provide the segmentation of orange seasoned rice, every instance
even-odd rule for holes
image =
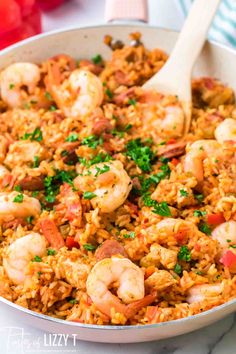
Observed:
[[[131,34],[132,44],[128,46],[106,37],[105,42],[113,48],[110,60],[106,60],[96,53],[92,59],[72,58],[65,54],[59,54],[31,68],[24,69],[24,64],[17,68],[12,65],[2,71],[0,80],[0,296],[31,310],[69,321],[92,324],[131,325],[157,323],[194,315],[224,303],[236,297],[236,106],[233,89],[216,79],[206,77],[192,80],[193,110],[190,131],[184,137],[184,116],[178,97],[143,91],[142,85],[164,65],[167,55],[160,49],[149,50],[142,44],[140,34]],[[136,295],[137,282],[114,275],[123,261],[129,259],[128,273],[133,266],[141,280],[144,296]],[[42,247],[30,245],[26,236],[39,234],[43,240]],[[125,288],[126,295],[132,293],[133,298],[128,300],[121,296],[120,286]],[[89,289],[90,282],[94,282],[94,294]],[[102,273],[97,279],[95,270],[100,268]],[[105,299],[111,295],[115,305]],[[25,78],[32,70],[31,80]]]

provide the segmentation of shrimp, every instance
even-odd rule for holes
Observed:
[[[0,222],[7,222],[12,220],[16,218],[25,218],[29,216],[33,216],[35,217],[40,214],[41,210],[40,202],[35,198],[30,197],[24,194],[15,191],[11,192],[4,192],[0,193]]]
[[[32,259],[36,256],[43,257],[46,253],[46,242],[43,236],[37,233],[33,232],[29,234],[20,238],[15,241],[7,248],[6,253],[3,258],[3,266],[8,276],[14,284],[24,284],[31,279],[31,276],[27,274],[28,265]]]
[[[185,121],[183,109],[178,105],[170,105],[162,108],[159,104],[153,105],[154,104],[149,105],[145,104],[143,111],[143,119],[145,126],[150,127],[150,130],[154,130],[158,132],[161,136],[171,138],[169,137],[177,138],[183,136],[184,125],[184,121]]]
[[[188,292],[187,301],[189,304],[196,303],[206,300],[210,300],[212,298],[216,298],[220,296],[218,295],[221,295],[223,291],[223,284],[219,283],[215,283],[217,284],[210,284],[196,285],[191,288]]]
[[[58,85],[51,83],[49,87],[49,91],[60,109],[64,112],[66,116],[70,116],[74,118],[80,118],[89,114],[93,112],[95,108],[99,107],[102,102],[103,98],[103,87],[101,82],[99,78],[95,75],[87,70],[78,69],[73,71],[70,75],[68,79],[64,80],[62,84]]]
[[[46,158],[47,154],[47,153],[43,147],[41,146],[39,142],[35,141],[33,142],[27,141],[21,140],[23,141],[17,141],[10,145],[9,150],[6,157],[4,162],[9,168],[13,168],[17,165],[21,165],[27,163],[33,163],[34,161],[35,156],[37,156],[38,157],[40,161],[45,158]]]
[[[223,223],[216,227],[212,232],[212,239],[216,240],[218,241],[220,245],[222,250],[221,252],[222,254],[233,245],[236,245],[236,221],[232,220]]]
[[[202,182],[204,178],[204,169],[203,162],[208,156],[208,158],[217,159],[221,159],[223,154],[222,148],[221,146],[217,141],[213,140],[199,140],[194,142],[191,146],[187,148],[187,152],[184,163],[184,171],[192,173],[196,178],[198,182]]]
[[[29,94],[33,94],[39,82],[40,78],[40,70],[38,66],[34,64],[30,63],[14,63],[6,68],[0,75],[0,87],[1,95],[3,100],[9,107],[13,108],[22,106]],[[27,86],[27,91],[23,88]]]
[[[226,141],[232,141],[236,143],[236,120],[231,118],[226,118],[224,121],[219,124],[215,130],[215,137],[218,142],[222,144]]]
[[[94,193],[94,197],[90,200],[93,208],[99,208],[102,213],[108,213],[113,211],[122,205],[125,201],[132,187],[132,184],[130,178],[124,168],[122,163],[117,160],[101,163],[93,165],[85,172],[83,176],[79,176],[75,178],[74,183],[75,187],[83,191],[83,192],[90,191]]]
[[[154,301],[154,296],[150,295],[145,296],[144,281],[144,275],[141,269],[128,259],[112,256],[114,257],[103,259],[94,265],[88,277],[86,284],[87,292],[98,309],[109,317],[112,317],[112,310],[124,314],[126,318],[130,317],[137,311],[144,306],[146,306]],[[109,288],[113,283],[118,283],[117,296],[113,295]]]

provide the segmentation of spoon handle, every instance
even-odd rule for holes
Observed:
[[[169,71],[171,63],[176,67],[177,63],[182,67],[184,66],[186,70],[192,71],[194,63],[199,55],[205,41],[207,34],[209,28],[221,0],[195,0],[191,8],[187,18],[182,29],[170,58],[169,63]]]

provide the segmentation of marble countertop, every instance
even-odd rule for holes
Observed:
[[[7,308],[3,307],[0,302],[0,350],[1,354],[18,354],[61,353],[65,354],[69,353],[104,354],[194,354],[232,354],[236,353],[236,347],[235,343],[236,333],[236,315],[231,315],[215,324],[198,331],[185,335],[166,340],[155,342],[131,344],[110,344],[92,343],[77,341],[75,345],[73,341],[69,340],[60,346],[57,341],[55,347],[49,347],[46,345],[45,334],[41,331],[25,325],[20,321],[18,316],[9,315]],[[86,25],[104,22],[103,16],[104,10],[104,0],[71,0],[62,7],[48,14],[43,16],[43,23],[44,31],[75,25]],[[156,25],[167,28],[180,29],[183,22],[183,17],[176,5],[175,0],[149,0],[150,23]]]

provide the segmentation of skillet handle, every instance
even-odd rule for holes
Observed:
[[[122,21],[135,21],[148,22],[148,19],[147,0],[106,0],[105,9],[105,20],[108,22],[116,20]]]

